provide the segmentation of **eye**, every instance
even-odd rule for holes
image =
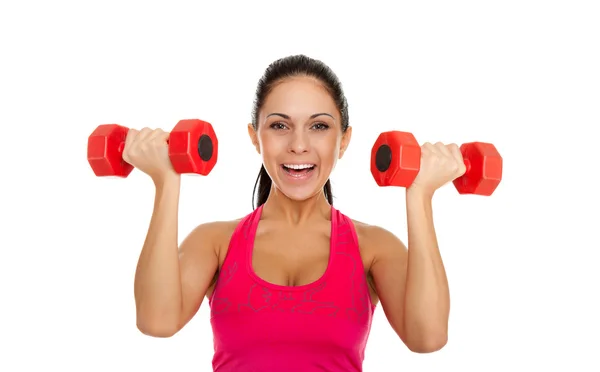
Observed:
[[[321,130],[325,130],[329,129],[329,125],[325,123],[321,122],[317,123],[316,122],[313,126],[313,128],[320,131]]]
[[[279,122],[275,122],[270,125],[270,128],[277,130],[285,129],[286,127],[285,123]]]

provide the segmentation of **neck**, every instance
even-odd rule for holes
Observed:
[[[268,198],[263,207],[262,218],[275,219],[293,225],[301,225],[314,220],[323,218],[330,219],[331,207],[326,198],[323,190],[308,199],[300,201],[292,200],[274,187],[272,187]]]

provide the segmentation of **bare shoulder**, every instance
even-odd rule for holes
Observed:
[[[383,243],[387,243],[400,244],[404,245],[402,241],[393,233],[387,229],[377,225],[373,225],[363,222],[352,219],[357,235],[359,239],[359,243],[364,243],[366,246],[379,245]]]
[[[191,231],[186,238],[186,240],[201,241],[205,242],[208,241],[212,243],[219,243],[230,238],[242,218],[237,219],[220,221],[211,221],[200,224]]]
[[[197,226],[189,233],[188,238],[198,238],[217,237],[228,234],[233,232],[241,220],[241,217],[240,219],[221,221],[213,221],[202,223]]]
[[[385,257],[391,254],[402,254],[407,252],[406,246],[399,237],[389,230],[380,226],[370,224],[352,219],[353,224],[354,224],[361,252],[366,257],[370,258],[369,262],[374,262],[379,258]]]
[[[211,248],[219,259],[219,266],[223,261],[228,249],[230,239],[242,218],[237,218],[237,219],[218,221],[212,221],[203,223],[194,228],[185,239],[181,246],[182,254],[184,250],[210,246]]]

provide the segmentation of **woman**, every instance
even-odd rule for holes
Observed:
[[[156,187],[154,211],[135,277],[135,292],[138,328],[147,335],[164,338],[174,335],[196,314],[205,296],[209,300],[214,338],[213,371],[361,371],[374,309],[379,300],[391,326],[409,349],[419,353],[434,352],[446,344],[449,312],[449,291],[432,221],[432,198],[436,189],[464,173],[462,157],[456,145],[424,144],[421,171],[406,192],[409,249],[389,231],[350,219],[332,206],[332,193],[329,176],[350,143],[352,129],[349,125],[348,106],[340,83],[334,73],[320,61],[299,55],[280,59],[269,66],[258,85],[249,136],[263,162],[258,179],[258,199],[254,211],[241,219],[203,224],[194,229],[178,247],[177,229],[180,176],[172,170],[167,152],[168,133],[158,130],[129,131],[124,154],[124,159],[150,176]]]

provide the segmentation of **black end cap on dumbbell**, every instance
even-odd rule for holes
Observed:
[[[198,142],[198,153],[200,157],[203,161],[208,161],[212,158],[213,154],[213,144],[212,140],[209,135],[203,134],[200,138]]]
[[[379,147],[376,153],[375,164],[376,162],[376,167],[380,172],[384,172],[388,170],[391,164],[392,158],[392,151],[389,146],[384,144]]]

